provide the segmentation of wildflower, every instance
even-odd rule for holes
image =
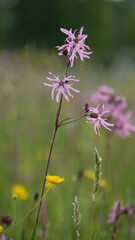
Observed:
[[[63,28],[60,28],[60,30],[68,36],[65,41],[67,43],[61,46],[57,46],[58,50],[60,51],[59,55],[69,55],[69,61],[71,65],[72,68],[73,66],[75,57],[76,59],[77,57],[77,52],[79,55],[82,62],[84,58],[91,58],[88,55],[92,54],[92,52],[87,52],[87,49],[90,50],[90,47],[84,43],[87,37],[87,35],[83,34],[83,27],[81,27],[80,31],[75,30],[73,34],[71,28],[69,31]]]
[[[86,169],[84,171],[84,176],[91,180],[95,180],[95,173],[93,171]],[[106,189],[109,189],[110,187],[109,183],[104,179],[101,177],[99,181],[100,188],[101,187],[102,187]]]
[[[105,189],[110,189],[110,185],[108,183],[105,179],[101,178],[99,183],[100,187],[107,188]]]
[[[9,214],[6,215],[1,217],[1,219],[2,223],[6,226],[10,225],[12,223],[12,219],[10,218]]]
[[[53,176],[48,174],[46,177],[46,183],[45,187],[48,188],[54,184],[56,184],[60,183],[64,181],[64,179],[59,177],[60,176]]]
[[[2,235],[1,240],[6,240],[6,236],[4,235]],[[12,240],[14,239],[9,239]]]
[[[0,225],[0,233],[4,230],[3,226]]]
[[[120,113],[115,116],[115,122],[116,120],[115,126],[115,130],[117,134],[123,138],[128,137],[130,137],[130,131],[135,131],[135,125],[132,125],[130,122],[130,120],[132,113],[131,111],[128,111],[125,115],[121,114]]]
[[[85,169],[87,170],[84,170],[84,175],[91,180],[94,180],[95,178],[95,173],[93,171],[89,170]]]
[[[28,195],[28,193],[26,189],[23,185],[13,185],[12,189],[12,193],[16,195],[17,197],[23,200],[27,199]]]
[[[74,91],[75,92],[80,93],[80,91],[73,88],[72,85],[74,84],[68,84],[68,82],[73,81],[77,82],[81,80],[79,80],[75,79],[75,76],[72,76],[70,75],[66,77],[66,75],[63,80],[60,80],[58,75],[57,78],[55,75],[50,72],[48,73],[54,77],[52,78],[48,77],[46,78],[50,81],[52,81],[55,83],[51,84],[47,84],[49,83],[44,82],[44,85],[51,87],[52,87],[52,91],[51,96],[53,101],[54,97],[54,92],[56,91],[57,93],[56,98],[56,102],[59,102],[60,94],[63,94],[64,98],[68,101],[69,101],[69,99],[67,95],[68,95],[73,98],[73,96],[70,92],[70,90]]]
[[[101,126],[105,127],[107,130],[112,131],[109,127],[112,126],[114,126],[114,124],[111,124],[105,121],[108,119],[104,119],[103,116],[110,111],[104,109],[104,104],[100,110],[98,110],[99,105],[98,104],[97,108],[91,108],[88,110],[94,112],[90,114],[90,117],[87,117],[87,120],[89,120],[92,122],[87,121],[87,123],[94,124],[94,130],[97,136],[97,131],[98,129],[98,133],[100,137],[100,132],[99,130]]]
[[[93,102],[93,103],[98,104],[99,104],[99,102],[104,104],[108,102],[109,102],[110,96],[111,95],[115,93],[114,89],[110,88],[106,85],[102,85],[98,90],[97,92],[93,94],[91,98]]]

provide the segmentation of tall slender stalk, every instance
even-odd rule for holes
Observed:
[[[51,142],[50,150],[49,153],[46,167],[45,171],[43,184],[42,189],[40,200],[39,206],[38,208],[36,220],[34,229],[33,231],[32,240],[35,240],[37,227],[38,225],[39,217],[41,209],[42,202],[45,189],[46,177],[48,173],[49,166],[51,158],[53,147],[56,135],[57,132],[60,125],[59,124],[59,119],[62,105],[63,95],[62,93],[60,99],[60,100],[56,116],[55,125],[53,136]],[[67,58],[66,67],[65,76],[67,76],[69,65],[69,61]]]

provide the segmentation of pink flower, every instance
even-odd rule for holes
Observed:
[[[78,33],[76,29],[73,34],[71,28],[69,31],[63,28],[59,29],[68,36],[65,41],[67,42],[67,43],[61,46],[57,46],[58,50],[60,51],[59,55],[69,55],[69,59],[71,66],[72,68],[73,66],[75,57],[76,59],[77,57],[77,52],[79,55],[82,62],[84,58],[91,58],[88,55],[92,54],[92,52],[87,52],[87,49],[90,50],[90,47],[88,45],[84,44],[85,40],[87,37],[87,35],[83,34],[83,26]]]
[[[106,85],[102,85],[95,94],[92,95],[92,99],[93,103],[98,104],[100,103],[98,102],[103,103],[108,103],[110,99],[110,95],[111,96],[115,93],[114,89],[110,88]]]
[[[110,111],[106,110],[104,110],[104,104],[100,110],[98,110],[99,105],[98,104],[97,108],[89,108],[89,112],[90,111],[94,112],[90,114],[90,117],[87,117],[87,120],[90,120],[90,122],[87,121],[87,123],[94,124],[94,130],[97,136],[97,131],[98,129],[98,133],[100,137],[100,132],[99,130],[101,126],[105,127],[107,130],[112,131],[108,126],[114,126],[114,124],[111,124],[105,121],[108,119],[104,119],[103,116]]]
[[[133,112],[129,111],[124,115],[123,115],[120,113],[118,113],[115,117],[115,130],[117,134],[123,138],[128,137],[130,137],[130,131],[135,131],[135,125],[132,125],[130,122],[130,120],[132,113]]]
[[[75,76],[70,75],[66,77],[65,76],[63,80],[59,80],[59,76],[56,77],[55,75],[50,72],[48,73],[53,76],[53,78],[47,77],[48,80],[53,82],[53,84],[49,84],[45,82],[44,81],[44,85],[51,87],[52,87],[52,92],[51,94],[52,98],[53,101],[54,97],[54,92],[57,92],[56,99],[57,102],[59,102],[60,96],[60,94],[63,94],[64,98],[68,101],[69,101],[68,95],[69,96],[73,98],[73,96],[70,92],[71,89],[73,91],[79,93],[80,91],[75,89],[72,87],[70,87],[74,84],[68,84],[68,82],[73,81],[77,82],[81,80],[79,80],[75,79]]]
[[[114,203],[114,207],[113,205],[112,211],[109,215],[108,213],[108,217],[109,217],[107,221],[108,224],[113,223],[117,220],[115,219],[120,217],[120,213],[122,206],[122,202],[121,201],[117,201],[115,202]]]
[[[1,238],[1,240],[6,240],[6,236],[4,235],[2,235]],[[9,239],[12,240],[14,239]]]

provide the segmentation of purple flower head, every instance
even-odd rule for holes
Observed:
[[[60,96],[60,94],[63,94],[64,98],[68,101],[69,101],[68,95],[69,96],[73,98],[73,96],[70,92],[71,89],[73,91],[79,93],[80,91],[73,88],[72,85],[74,84],[67,84],[72,81],[73,81],[77,82],[81,80],[79,80],[75,79],[75,76],[72,76],[70,75],[66,77],[65,76],[63,80],[60,80],[58,75],[57,78],[55,75],[50,72],[49,71],[50,76],[51,74],[53,78],[47,77],[48,80],[53,82],[53,84],[49,84],[45,82],[44,81],[44,85],[51,87],[52,87],[52,92],[51,94],[52,98],[53,101],[54,97],[54,92],[57,92],[56,98],[56,102],[59,102]]]
[[[108,213],[108,216],[109,217],[107,221],[108,224],[113,223],[115,222],[116,218],[119,218],[122,205],[122,202],[120,201],[116,201],[115,203],[114,201],[114,206],[112,207],[112,211],[109,215]]]
[[[116,115],[120,113],[118,112],[121,112],[126,108],[127,104],[126,99],[124,97],[112,95],[114,96],[110,97],[109,101],[107,103],[108,107],[110,111],[110,116],[111,118],[115,118]]]
[[[130,120],[132,113],[131,111],[128,111],[125,115],[121,114],[120,113],[115,116],[115,130],[117,134],[123,138],[128,137],[130,137],[130,131],[135,131],[135,125],[132,125],[130,122]]]
[[[69,61],[71,65],[72,68],[73,66],[75,57],[76,59],[77,57],[77,52],[79,55],[82,62],[84,58],[90,58],[90,56],[87,56],[93,53],[91,52],[87,52],[87,49],[90,50],[90,47],[84,43],[86,38],[87,38],[87,35],[83,34],[83,26],[78,33],[76,29],[72,34],[72,29],[69,30],[69,31],[63,28],[59,29],[68,36],[65,41],[67,43],[61,46],[57,46],[58,50],[60,51],[59,55],[68,55],[69,57]]]
[[[2,223],[7,226],[11,224],[12,223],[12,219],[10,218],[9,214],[2,216],[1,219]]]
[[[114,89],[110,88],[106,85],[102,85],[94,95],[93,93],[91,100],[92,98],[93,103],[98,104],[100,103],[98,102],[105,104],[109,102],[110,96],[111,94],[111,96],[115,93]]]
[[[6,236],[4,235],[2,235],[1,238],[1,240],[6,240]],[[12,240],[14,239],[9,239]]]
[[[90,115],[90,117],[87,117],[87,121],[88,119],[87,123],[94,124],[94,130],[97,136],[97,132],[99,135],[100,137],[100,132],[99,130],[101,126],[105,127],[107,130],[112,131],[109,127],[112,126],[114,126],[114,124],[111,124],[105,121],[108,119],[104,119],[104,115],[110,111],[104,109],[104,104],[101,109],[98,110],[99,105],[98,104],[97,108],[89,108],[89,111],[93,112]],[[97,131],[98,129],[98,132]]]

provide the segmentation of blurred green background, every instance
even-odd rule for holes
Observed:
[[[134,1],[90,1],[82,0],[56,1],[0,0],[0,86],[0,175],[1,179],[0,188],[0,216],[9,213],[14,220],[13,203],[11,197],[11,189],[13,184],[23,184],[30,194],[26,201],[17,200],[17,222],[28,212],[35,203],[33,197],[36,191],[40,193],[54,125],[56,111],[58,106],[56,102],[51,100],[51,89],[42,85],[49,71],[61,76],[65,74],[65,65],[64,58],[58,56],[55,46],[63,44],[65,37],[60,31],[60,27],[76,29],[84,25],[84,33],[89,35],[85,43],[91,46],[93,53],[90,60],[85,60],[83,63],[77,59],[73,68],[69,69],[69,73],[74,75],[81,80],[75,87],[82,92],[74,95],[68,104],[64,99],[61,115],[61,119],[69,117],[75,118],[82,114],[84,104],[90,101],[91,94],[101,85],[105,84],[115,89],[118,95],[123,95],[127,100],[129,109],[133,111],[132,123],[135,123],[135,83],[134,79],[135,73],[134,65],[135,57],[135,6]],[[53,151],[49,174],[58,175],[64,178],[64,182],[52,188],[47,198],[47,226],[46,239],[62,239],[67,240],[76,239],[75,231],[72,216],[72,203],[76,194],[80,204],[80,211],[82,216],[80,234],[80,240],[90,240],[91,226],[90,228],[92,201],[93,182],[83,176],[81,180],[77,178],[79,171],[85,169],[94,170],[94,146],[97,147],[103,160],[102,165],[103,178],[112,186],[110,190],[100,188],[96,200],[93,223],[93,240],[97,232],[96,240],[110,239],[110,226],[106,224],[107,216],[115,200],[121,199],[125,205],[135,202],[134,180],[135,158],[135,145],[134,132],[129,139],[123,140],[114,134],[112,141],[110,162],[106,157],[106,132],[102,129],[100,137],[95,135],[92,127],[82,121],[59,129]],[[17,227],[14,234],[14,240],[30,240],[36,215],[35,210],[28,219]],[[135,239],[134,222],[129,224],[124,215],[120,221],[117,238],[119,240]],[[12,225],[4,232],[10,240]],[[41,218],[37,238],[42,239]]]

